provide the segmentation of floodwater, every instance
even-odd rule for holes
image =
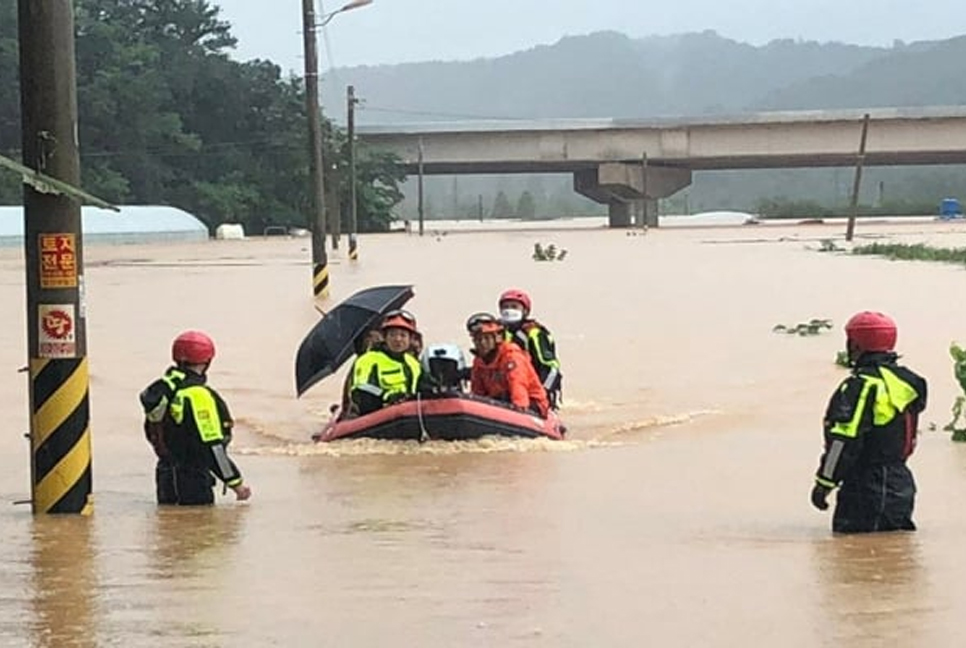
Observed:
[[[180,245],[88,247],[86,275],[96,510],[91,518],[35,516],[16,500],[29,498],[27,391],[23,270],[19,250],[0,250],[0,402],[5,422],[0,448],[0,645],[7,646],[640,646],[958,646],[966,581],[962,544],[966,529],[966,449],[940,432],[957,392],[947,348],[951,340],[966,342],[966,273],[962,267],[817,252],[820,239],[841,235],[841,226],[816,225],[652,230],[644,236],[598,229],[364,236],[358,264],[332,259],[333,303],[361,287],[388,282],[414,282],[416,296],[410,303],[429,341],[466,343],[463,322],[468,313],[492,307],[501,289],[516,284],[533,292],[536,314],[555,331],[566,375],[563,413],[572,434],[566,442],[488,440],[468,444],[359,442],[318,446],[308,442],[337,396],[341,374],[295,399],[293,355],[318,315],[311,303],[308,242],[302,238]],[[916,533],[833,538],[828,515],[812,510],[807,499],[821,444],[820,420],[827,397],[845,372],[833,364],[847,316],[866,307],[890,312],[898,321],[904,359],[932,381],[919,449],[911,464],[920,485]],[[210,380],[226,396],[240,425],[231,450],[255,493],[246,504],[219,495],[218,507],[199,510],[158,509],[153,500],[153,455],[142,437],[137,392],[166,368],[170,338],[184,328],[205,328],[219,345]],[[965,245],[959,224],[919,223],[902,225],[859,223],[861,237]],[[772,326],[831,318],[836,329],[813,338],[775,334]],[[535,263],[530,257],[534,242],[553,243],[570,251],[564,262]]]

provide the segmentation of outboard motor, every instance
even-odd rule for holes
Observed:
[[[462,385],[466,372],[466,363],[464,354],[457,344],[434,344],[425,348],[422,355],[421,362],[424,370],[435,379],[442,393],[462,391]]]

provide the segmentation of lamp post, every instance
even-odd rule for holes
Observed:
[[[353,0],[335,11],[322,15],[317,23],[313,0],[302,0],[305,72],[305,96],[309,135],[310,159],[311,207],[313,215],[313,232],[312,249],[313,271],[313,291],[315,298],[322,299],[327,298],[329,291],[329,273],[327,256],[325,248],[326,222],[326,213],[324,193],[324,169],[323,162],[317,44],[316,29],[324,26],[340,13],[371,4],[373,0]]]

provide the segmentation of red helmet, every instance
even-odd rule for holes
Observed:
[[[503,330],[503,324],[492,314],[481,312],[470,316],[466,323],[466,327],[471,336],[488,333],[501,333]]]
[[[198,331],[186,331],[177,336],[172,345],[172,358],[176,363],[203,364],[211,362],[215,355],[215,346],[211,338],[205,333]]]
[[[518,289],[508,289],[501,294],[498,303],[501,308],[504,302],[511,301],[516,301],[521,303],[524,307],[526,314],[530,314],[532,307],[532,303],[528,294],[522,290]]]
[[[854,347],[857,352],[882,352],[894,350],[897,338],[897,328],[895,322],[888,316],[879,312],[864,311],[854,315],[847,323],[845,327],[848,342]]]
[[[390,328],[400,328],[408,331],[413,334],[418,334],[416,318],[409,312],[403,309],[399,309],[387,313],[384,318],[380,327],[383,331]]]

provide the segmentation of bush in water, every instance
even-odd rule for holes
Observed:
[[[966,403],[966,395],[957,396],[952,407],[952,419],[943,429],[952,433],[952,441],[966,441],[966,427],[956,427],[963,413],[963,408]],[[954,342],[950,346],[949,351],[954,363],[954,375],[965,395],[966,393],[966,351]]]
[[[812,318],[808,323],[801,323],[794,325],[787,325],[779,324],[774,326],[772,332],[783,332],[787,334],[797,334],[801,336],[814,335],[818,335],[825,329],[832,329],[832,320]]]

